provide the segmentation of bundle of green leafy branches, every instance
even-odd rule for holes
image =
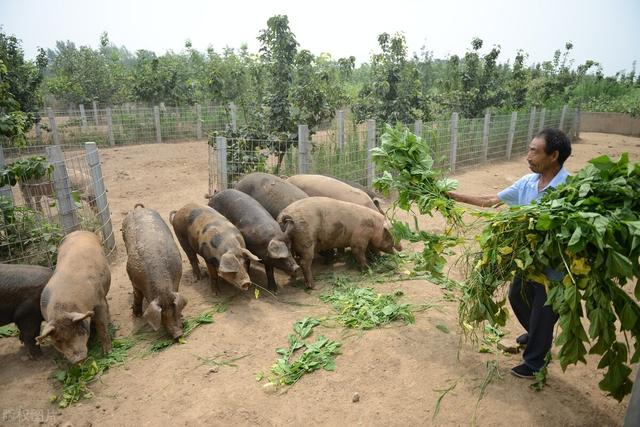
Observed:
[[[53,165],[49,165],[47,159],[42,156],[33,156],[25,159],[21,159],[13,162],[5,166],[0,172],[0,187],[7,185],[15,186],[18,181],[26,181],[32,179],[38,179],[46,176],[50,177],[53,170]]]
[[[517,275],[545,286],[548,294],[547,301],[559,315],[560,333],[554,342],[561,348],[557,356],[563,370],[570,364],[585,363],[586,345],[590,345],[589,353],[602,355],[598,368],[607,370],[599,386],[619,401],[632,389],[629,364],[640,361],[640,284],[636,283],[633,294],[624,286],[640,274],[640,163],[630,163],[626,153],[616,162],[605,156],[595,158],[574,176],[568,178],[566,184],[546,193],[540,202],[496,212],[481,213],[488,224],[479,237],[480,250],[469,259],[470,274],[464,286],[459,312],[459,320],[465,331],[472,332],[483,320],[495,325],[505,325],[507,314],[503,290],[506,283]],[[552,281],[544,274],[549,268],[564,274],[562,281]],[[589,321],[589,328],[586,332],[581,321],[585,315]],[[632,349],[629,334],[634,342]],[[617,323],[621,333],[617,334]]]
[[[457,244],[458,240],[450,235],[452,231],[461,231],[464,226],[462,215],[463,211],[446,193],[457,188],[457,181],[443,177],[441,171],[434,169],[434,162],[426,142],[399,123],[395,128],[387,124],[381,139],[381,146],[372,150],[372,155],[378,167],[385,172],[373,182],[377,190],[386,195],[393,191],[397,191],[398,196],[393,205],[392,217],[395,216],[395,209],[399,208],[409,213],[413,218],[413,229],[408,223],[392,219],[394,237],[398,240],[408,240],[414,243],[423,242],[422,259],[418,262],[417,269],[426,271],[438,277],[442,277],[442,270],[446,262],[443,255],[447,249]],[[432,215],[434,211],[439,212],[448,223],[448,228],[444,234],[435,234],[419,229],[417,215]],[[413,209],[417,207],[417,214]]]

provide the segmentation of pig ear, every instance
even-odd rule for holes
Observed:
[[[92,317],[95,313],[92,311],[87,311],[86,313],[72,312],[70,312],[66,313],[66,317],[72,321],[73,322],[78,322],[88,317]]]
[[[373,198],[373,202],[376,207],[380,213],[384,215],[384,213],[382,209],[380,199],[376,197],[377,198]]]
[[[234,273],[240,271],[240,264],[237,258],[232,254],[227,252],[221,257],[219,266],[218,270],[223,273]]]
[[[179,313],[187,304],[187,300],[180,294],[176,292],[173,292],[174,298],[174,304],[176,308],[176,309]]]
[[[158,303],[158,301],[154,299],[149,305],[143,314],[143,318],[149,323],[152,328],[156,331],[160,328],[161,324],[161,308]]]
[[[280,240],[273,239],[269,242],[267,250],[269,257],[276,259],[283,259],[289,257],[289,251],[285,243]]]
[[[281,220],[281,228],[284,233],[285,233],[286,237],[290,240],[295,227],[295,225],[291,217],[287,215],[288,216],[284,216]]]
[[[242,248],[242,253],[248,258],[253,261],[260,261],[260,258],[259,258],[255,255],[245,248]]]
[[[42,331],[40,335],[36,337],[36,340],[38,344],[42,344],[45,338],[55,331],[55,327],[52,323],[48,322],[46,322]]]

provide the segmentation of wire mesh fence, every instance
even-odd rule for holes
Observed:
[[[18,176],[16,185],[4,187],[0,193],[0,262],[13,263],[38,264],[52,267],[56,261],[57,248],[64,235],[76,230],[86,230],[94,232],[101,238],[107,255],[111,256],[115,250],[115,242],[112,228],[106,191],[102,176],[97,149],[95,143],[88,143],[83,146],[33,146],[22,148],[2,149],[0,168],[10,168],[17,162],[26,160],[45,163],[47,172],[41,176]],[[34,156],[41,157],[34,160]]]
[[[256,171],[286,175],[304,173],[328,175],[370,187],[374,170],[369,153],[370,148],[379,145],[384,128],[384,123],[373,123],[370,131],[367,124],[344,120],[349,114],[339,114],[343,119],[342,124],[338,118],[329,124],[324,123],[308,138],[304,135],[298,135],[298,140],[290,141],[283,147],[274,145],[274,141],[253,141],[238,139],[211,139],[209,146],[209,192],[230,187],[244,175]],[[418,134],[431,151],[435,168],[448,172],[458,171],[490,162],[505,160],[526,153],[531,137],[541,129],[549,127],[562,128],[573,140],[578,132],[578,111],[566,107],[561,110],[543,110],[520,111],[507,114],[488,114],[479,118],[460,118],[455,114],[452,119],[405,125]]]

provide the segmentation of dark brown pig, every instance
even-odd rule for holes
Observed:
[[[234,188],[247,194],[259,202],[268,212],[275,219],[283,209],[295,201],[308,197],[306,193],[297,187],[276,176],[264,173],[257,172],[246,175],[236,184]]]
[[[248,290],[251,281],[246,268],[246,260],[259,261],[259,258],[247,250],[242,235],[234,225],[222,215],[210,207],[193,204],[187,204],[182,209],[170,213],[170,221],[180,244],[185,252],[192,267],[194,276],[199,280],[201,276],[197,258],[198,254],[204,258],[209,273],[212,290],[218,295],[218,274],[226,281],[243,290]]]
[[[241,233],[245,241],[247,249],[260,258],[265,266],[269,290],[276,292],[277,288],[273,269],[277,268],[293,275],[300,268],[292,256],[290,250],[290,239],[284,234],[275,220],[263,206],[250,196],[238,190],[229,189],[217,193],[211,198],[208,204],[235,225]]]
[[[87,358],[87,343],[90,331],[90,326],[94,326],[102,347],[103,354],[111,351],[111,340],[108,332],[109,312],[106,296],[109,290],[111,277],[108,262],[103,252],[100,241],[94,233],[86,231],[75,231],[65,237],[58,250],[57,264],[54,273],[42,292],[40,306],[45,322],[41,335],[36,339],[40,342],[47,336],[51,336],[54,347],[74,364]]]
[[[293,203],[283,210],[278,218],[278,222],[285,233],[291,236],[293,251],[302,258],[300,264],[303,271],[307,287],[314,288],[315,286],[311,272],[311,264],[315,254],[329,249],[350,247],[353,254],[362,267],[366,266],[365,251],[369,248],[389,253],[394,253],[394,240],[390,232],[390,226],[383,215],[369,208],[351,203],[324,197],[310,197]]]
[[[327,197],[356,204],[367,207],[383,214],[380,208],[365,192],[339,180],[334,178],[322,175],[302,174],[304,175],[295,175],[288,178],[287,182],[292,184],[301,189],[311,197]]]
[[[155,331],[162,325],[173,338],[177,338],[183,335],[181,314],[188,301],[178,292],[182,271],[182,266],[180,253],[169,228],[158,213],[154,210],[145,208],[142,204],[136,204],[133,211],[129,212],[123,221],[122,228],[122,233],[128,257],[126,269],[133,286],[134,299],[132,309],[135,316],[143,316]],[[143,298],[147,300],[148,306],[143,315],[142,308]]]
[[[30,358],[34,359],[42,355],[40,347],[36,344],[36,338],[39,334],[41,323],[43,319],[40,309],[40,302],[41,292],[53,273],[51,269],[45,267],[33,265],[5,264],[0,264],[0,327],[9,323],[15,323],[20,332],[19,338],[26,347]]]

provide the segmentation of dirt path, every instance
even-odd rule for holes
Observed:
[[[588,365],[570,366],[564,374],[556,362],[550,368],[549,385],[541,394],[530,390],[528,382],[509,375],[509,369],[520,361],[517,355],[479,354],[477,345],[461,341],[457,325],[457,308],[455,302],[442,301],[442,289],[426,281],[400,281],[375,285],[378,292],[404,291],[406,300],[416,303],[435,302],[440,306],[417,314],[415,324],[407,326],[397,323],[387,328],[346,335],[340,330],[319,327],[316,331],[343,343],[335,372],[320,371],[303,377],[298,384],[281,393],[267,394],[255,377],[257,372],[267,372],[276,359],[275,348],[285,346],[293,323],[307,316],[328,314],[331,310],[317,298],[328,286],[326,279],[318,289],[308,293],[296,287],[282,287],[278,300],[265,295],[256,300],[252,291],[239,295],[228,287],[222,289],[225,296],[235,295],[226,312],[214,315],[215,323],[198,328],[183,345],[177,345],[147,358],[134,358],[104,375],[100,382],[91,385],[96,396],[62,411],[48,400],[58,392],[52,348],[45,349],[46,357],[39,361],[27,361],[17,338],[0,339],[0,425],[45,423],[49,426],[69,422],[76,426],[91,425],[130,426],[172,424],[181,425],[470,425],[476,413],[477,425],[621,425],[626,407],[626,400],[620,405],[597,389],[601,374],[596,368],[597,358],[588,357]],[[124,215],[137,201],[157,210],[164,216],[188,202],[203,203],[207,185],[207,146],[202,142],[138,146],[103,150],[101,154],[119,252],[112,264],[112,284],[109,299],[113,321],[120,326],[119,335],[127,335],[141,323],[131,316],[131,287],[125,271],[125,258],[120,228]],[[493,194],[529,171],[522,158],[458,174],[461,192]],[[590,158],[604,153],[616,156],[627,150],[636,162],[640,157],[640,138],[584,133],[566,167],[575,172]],[[181,289],[189,301],[184,313],[187,317],[199,313],[216,302],[205,279],[195,282],[184,253]],[[479,402],[480,389],[490,361],[497,361],[502,379],[492,382]],[[242,356],[233,366],[205,366],[198,357],[212,357],[220,361]],[[506,342],[512,341],[521,331],[514,316],[508,321]],[[432,421],[438,391],[456,385],[442,400],[438,416]],[[428,228],[439,229],[438,221],[424,217],[423,222]],[[330,274],[330,267],[319,264],[314,267],[318,273]],[[254,269],[258,283],[265,284],[264,274]],[[354,392],[359,394],[361,400],[352,403]],[[345,265],[336,265],[334,271],[344,271]],[[279,283],[286,283],[289,278],[278,276]]]

